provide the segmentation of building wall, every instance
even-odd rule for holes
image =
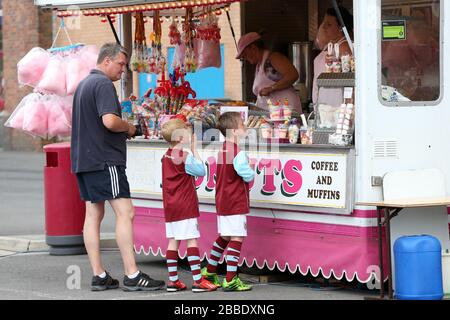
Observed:
[[[20,88],[17,81],[17,64],[24,55],[31,49],[36,46],[47,48],[51,46],[52,34],[51,22],[52,16],[51,12],[38,9],[34,4],[34,0],[2,0],[3,7],[4,65],[5,91],[5,109],[7,113],[11,113],[23,98],[33,90],[26,87]],[[35,139],[17,130],[7,129],[4,132],[4,137],[0,137],[4,139],[4,148],[7,150],[41,150],[42,146],[44,142],[39,139]]]
[[[236,47],[228,20],[225,14],[220,17],[220,24],[222,31],[222,40],[225,45],[225,96],[232,99],[241,100],[243,99],[242,94],[242,65],[240,60],[235,59],[237,52]],[[237,40],[238,41],[241,35],[241,3],[235,3],[231,5],[230,15],[231,19],[231,23],[234,29]]]

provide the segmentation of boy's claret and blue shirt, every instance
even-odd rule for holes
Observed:
[[[217,170],[216,193],[216,204],[217,214],[225,216],[230,215],[235,215],[250,214],[249,188],[249,184],[254,178],[254,171],[250,166],[248,157],[244,151],[241,151],[238,145],[229,141],[225,141],[222,148],[218,154]]]
[[[195,177],[202,177],[206,175],[206,171],[203,162],[197,159],[191,154],[182,150],[170,148],[162,158],[162,173],[163,177],[162,181],[163,197],[163,201],[164,205],[166,222],[174,222],[199,217],[198,199],[196,191],[195,181]],[[179,206],[181,202],[183,205]]]

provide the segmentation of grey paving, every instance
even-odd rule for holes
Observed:
[[[46,253],[27,253],[29,254],[7,255],[0,257],[0,299],[30,299],[95,300],[99,299],[118,300],[240,300],[340,300],[362,300],[365,296],[375,294],[352,286],[334,285],[330,287],[321,287],[316,283],[310,282],[300,275],[287,282],[267,284],[254,284],[253,291],[241,293],[229,293],[221,291],[209,293],[193,293],[189,290],[177,293],[169,293],[164,290],[152,292],[141,292],[133,293],[125,292],[119,289],[100,292],[91,292],[89,288],[91,273],[87,256],[51,256]],[[160,257],[146,256],[137,256],[139,268],[154,278],[166,280],[167,274],[164,259]],[[122,279],[122,267],[119,253],[115,251],[109,251],[102,254],[106,266],[113,276]],[[192,280],[190,272],[179,266],[179,277],[190,287]],[[80,277],[80,289],[77,288],[77,277],[78,273]]]

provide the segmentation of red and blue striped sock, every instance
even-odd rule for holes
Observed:
[[[212,249],[210,253],[210,257],[208,261],[208,264],[207,269],[208,273],[216,273],[217,271],[218,262],[220,261],[225,250],[229,243],[229,241],[224,239],[223,238],[219,236],[214,243]]]
[[[198,247],[191,247],[187,248],[188,261],[192,272],[192,275],[194,282],[199,283],[201,282],[201,270],[200,259],[200,255]]]
[[[177,267],[178,263],[178,253],[177,251],[167,250],[166,254],[167,264],[169,275],[169,281],[176,282],[178,279]]]
[[[229,245],[228,246],[226,258],[227,264],[227,268],[226,281],[229,282],[236,276],[239,259],[242,245],[242,242],[234,241],[230,241]]]

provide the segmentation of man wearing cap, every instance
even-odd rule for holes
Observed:
[[[262,109],[268,110],[268,102],[269,98],[274,103],[280,101],[283,103],[287,99],[291,107],[296,111],[302,113],[300,98],[292,85],[298,80],[299,76],[298,72],[295,67],[286,56],[277,52],[272,52],[265,47],[261,34],[255,32],[251,32],[241,37],[238,44],[238,53],[236,57],[238,59],[244,60],[253,65],[256,65],[256,71],[253,86],[253,93],[258,97],[257,102],[257,106]]]

